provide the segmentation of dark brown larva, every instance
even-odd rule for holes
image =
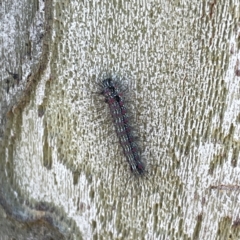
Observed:
[[[109,105],[110,110],[113,121],[118,138],[123,150],[125,156],[130,166],[131,172],[136,176],[144,176],[146,173],[146,169],[145,165],[141,159],[139,149],[132,132],[132,128],[129,122],[129,117],[127,109],[125,105],[123,94],[120,87],[118,83],[111,78],[107,78],[101,82],[101,93],[105,98],[106,103]]]

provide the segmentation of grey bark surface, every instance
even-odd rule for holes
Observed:
[[[240,4],[238,0],[226,1],[103,1],[57,0],[26,1],[0,1],[1,43],[0,121],[0,171],[0,232],[3,239],[15,238],[22,239],[240,239],[239,199],[240,185],[240,49]],[[132,176],[117,139],[107,106],[99,95],[95,93],[99,90],[98,82],[107,76],[111,76],[127,85],[128,91],[124,92],[133,125],[141,146],[143,158],[148,168],[148,179],[137,179]]]

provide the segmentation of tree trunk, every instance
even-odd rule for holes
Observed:
[[[239,1],[120,1],[38,0],[10,1],[2,0],[1,5],[1,60],[0,151],[1,186],[0,193],[0,231],[3,238],[32,239],[240,239],[239,201],[240,183],[240,130],[240,27],[239,23],[240,7]],[[147,167],[147,177],[136,178],[130,170],[116,135],[108,106],[99,94],[99,82],[110,76],[122,85],[128,113],[132,115],[131,124],[139,140],[143,160]]]

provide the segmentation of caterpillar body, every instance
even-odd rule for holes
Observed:
[[[125,105],[125,98],[122,96],[124,95],[121,89],[120,85],[111,78],[107,78],[100,83],[101,89],[101,93],[105,98],[105,102],[108,104],[117,135],[124,154],[128,163],[129,163],[131,172],[136,176],[145,176],[147,171],[145,165],[141,159],[139,148],[133,135],[132,127],[129,122],[129,116],[127,108]]]

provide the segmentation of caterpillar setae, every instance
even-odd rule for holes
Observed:
[[[103,80],[100,84],[101,89],[101,93],[105,98],[105,102],[108,104],[113,121],[118,138],[124,154],[128,163],[129,163],[131,171],[135,176],[145,176],[147,172],[146,167],[142,160],[141,160],[139,147],[133,134],[132,127],[129,122],[130,119],[128,111],[125,105],[125,98],[123,97],[124,93],[121,89],[120,84],[111,78],[108,78]]]

